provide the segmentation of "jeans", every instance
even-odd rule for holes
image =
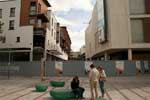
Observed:
[[[105,92],[104,87],[104,81],[102,80],[99,81],[100,88],[102,95],[103,97]]]
[[[83,94],[85,90],[84,88],[80,87],[78,88],[73,90],[73,94],[74,93],[76,98],[83,98]]]

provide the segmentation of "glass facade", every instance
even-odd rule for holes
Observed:
[[[106,8],[105,10],[106,6],[106,0],[97,0],[97,6],[96,4],[97,8],[97,12],[98,16],[97,14],[98,18],[97,24],[99,36],[99,43],[103,43],[106,42],[107,38],[107,33],[106,29],[107,31],[106,26],[106,14],[105,16],[106,12]]]
[[[132,43],[143,43],[144,41],[144,37],[143,24],[143,20],[141,19],[132,19],[131,22],[131,27],[132,39]]]

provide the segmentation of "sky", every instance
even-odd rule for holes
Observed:
[[[79,51],[81,47],[85,44],[85,30],[88,25],[89,21],[90,20],[92,11],[96,0],[48,0],[52,6],[51,9],[54,13],[58,22],[60,22],[61,25],[67,26],[68,30],[72,43],[71,47],[73,51]]]

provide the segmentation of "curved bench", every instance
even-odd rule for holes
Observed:
[[[75,96],[73,92],[71,91],[73,90],[61,89],[54,89],[56,90],[52,90],[51,89],[50,94],[54,99],[59,100],[69,100],[75,98]]]
[[[108,99],[102,98],[98,98],[95,100],[106,100]]]
[[[35,88],[36,88],[36,92],[45,92],[48,88],[48,86],[42,85],[36,85]]]
[[[50,81],[50,85],[54,87],[64,87],[65,83],[64,81]]]

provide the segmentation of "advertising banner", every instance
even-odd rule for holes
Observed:
[[[122,74],[124,71],[124,62],[122,61],[116,61],[116,66],[117,74]]]

